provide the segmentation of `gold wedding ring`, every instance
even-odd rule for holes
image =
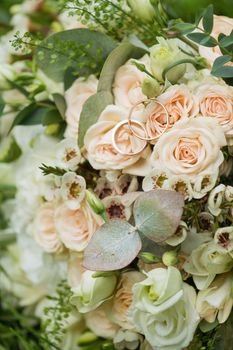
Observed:
[[[135,120],[131,121],[130,127],[128,121],[129,120],[124,120],[121,122],[117,123],[113,130],[112,141],[114,148],[121,154],[127,156],[134,156],[140,153],[146,148],[147,144],[147,143],[146,139],[139,137],[137,137],[137,132],[136,134],[133,128],[133,124],[141,128],[141,129],[147,136],[147,132],[145,126],[140,122]],[[143,141],[141,149],[140,149],[136,152],[129,152],[127,153],[122,150],[117,143],[117,142],[116,138],[118,133],[122,126],[123,126],[126,125],[129,127],[129,131],[133,134],[132,135]]]

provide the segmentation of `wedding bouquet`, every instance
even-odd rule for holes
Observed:
[[[58,3],[51,0],[25,0],[22,4],[11,7],[11,28],[4,29],[0,41],[0,249],[0,350],[54,350],[129,349],[150,350],[218,350],[231,349],[233,313],[233,88],[233,19],[215,15],[212,4],[199,13],[193,24],[169,17],[165,4],[157,0],[63,0]]]

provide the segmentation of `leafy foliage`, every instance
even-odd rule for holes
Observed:
[[[55,175],[60,176],[64,175],[66,172],[66,170],[56,167],[49,166],[45,164],[43,164],[38,168],[42,170],[44,176],[45,174],[45,176],[51,174]]]
[[[84,260],[83,264],[87,269],[101,271],[110,271],[120,269],[130,264],[137,256],[142,246],[142,242],[145,236],[153,241],[158,242],[164,241],[175,232],[180,221],[183,209],[184,201],[183,196],[179,193],[173,191],[159,190],[154,190],[140,195],[134,205],[134,211],[135,227],[123,220],[111,220],[100,227],[90,241],[84,252]]]

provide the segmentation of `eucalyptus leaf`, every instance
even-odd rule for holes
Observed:
[[[203,16],[203,22],[202,22],[204,30],[208,33],[210,34],[213,28],[213,17],[214,13],[213,6],[211,3],[206,9]]]
[[[110,221],[109,221],[100,227],[93,236],[84,252],[84,257],[83,266],[87,269],[95,271],[111,271],[123,268],[129,265],[137,256],[141,248],[141,240],[138,233],[132,225],[127,222],[122,220],[115,219]]]
[[[103,91],[99,92],[94,95],[90,96],[83,106],[79,121],[78,142],[80,149],[83,145],[84,139],[86,132],[90,126],[97,122],[98,119],[101,113],[108,105],[113,103],[113,98],[111,93],[107,91]]]
[[[62,95],[58,93],[53,93],[55,94],[52,94],[53,99],[58,110],[63,119],[65,119],[65,115],[66,109],[67,108],[65,99]]]
[[[231,57],[227,55],[224,55],[219,57],[214,61],[214,65],[213,63],[211,74],[218,77],[229,78],[233,77],[233,67],[231,66],[226,66],[225,64],[231,61]]]
[[[59,32],[54,34],[43,40],[40,46],[36,51],[36,62],[40,69],[50,78],[59,82],[64,80],[64,75],[69,67],[76,75],[83,76],[88,76],[91,74],[95,74],[99,73],[108,55],[117,46],[114,40],[103,33],[83,28],[78,29],[73,29]]]
[[[177,229],[180,222],[183,211],[184,201],[184,196],[178,192],[166,190],[157,189],[152,191],[146,192],[139,196],[134,205],[133,212],[137,230],[141,232],[148,238],[157,243],[163,242],[174,234]]]
[[[101,72],[98,87],[98,91],[107,91],[111,92],[114,79],[117,69],[125,63],[128,59],[133,58],[139,58],[146,53],[146,49],[138,46],[140,46],[139,43],[135,43],[135,37],[134,39],[134,44],[128,42],[123,42],[111,52],[106,61]]]
[[[215,39],[207,34],[197,32],[199,33],[193,33],[187,34],[187,37],[191,40],[199,44],[200,45],[208,47],[213,47],[217,46],[217,43]]]

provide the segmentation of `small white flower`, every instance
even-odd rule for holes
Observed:
[[[154,169],[152,172],[143,179],[142,187],[144,191],[148,191],[153,190],[157,188],[163,188],[165,182],[168,178],[169,174],[164,171],[160,169]]]
[[[228,202],[232,202],[233,200],[233,187],[228,185],[229,186],[226,186],[225,194],[225,198]]]
[[[198,199],[199,199],[205,196],[206,194],[207,193],[212,190],[215,185],[216,182],[218,177],[218,173],[216,170],[216,172],[208,174],[206,174],[198,176],[194,179],[193,192],[193,198]]]
[[[174,190],[183,194],[186,200],[191,200],[193,196],[193,192],[190,180],[188,176],[182,175],[176,175],[178,176],[172,175],[174,176],[169,176],[169,177],[165,182],[163,188],[169,190]]]
[[[226,186],[224,184],[220,184],[212,190],[209,196],[208,201],[208,208],[211,213],[215,216],[218,216],[221,212],[221,211],[220,207],[223,201],[224,197],[225,190]]]
[[[103,199],[104,206],[105,204],[106,212],[107,214],[110,219],[116,219],[129,220],[132,214],[132,210],[131,205],[126,206],[123,200],[123,196],[109,196]]]
[[[227,227],[225,227],[217,229],[217,230],[215,233],[214,239],[216,243],[228,252],[229,252],[232,257],[233,257],[233,227],[231,226]]]
[[[78,175],[74,172],[66,172],[62,177],[62,182],[60,192],[62,198],[65,202],[66,204],[69,208],[74,210],[79,208],[80,206],[81,201],[83,200],[85,196],[86,184],[85,179],[81,176]]]
[[[71,138],[67,138],[63,140],[58,144],[58,145],[56,157],[57,159],[57,165],[62,168],[68,170],[73,170],[77,169],[77,167],[81,159],[81,154],[79,149],[77,145],[77,141],[75,139]]]
[[[46,175],[48,176],[44,176],[44,177],[39,185],[41,194],[45,199],[47,201],[53,201],[57,199],[58,197],[59,190],[61,185],[61,178],[58,176],[51,174]]]
[[[174,235],[170,237],[166,240],[166,243],[172,246],[176,246],[180,244],[186,239],[187,235],[188,226],[187,225],[184,221],[181,221],[179,226]]]

